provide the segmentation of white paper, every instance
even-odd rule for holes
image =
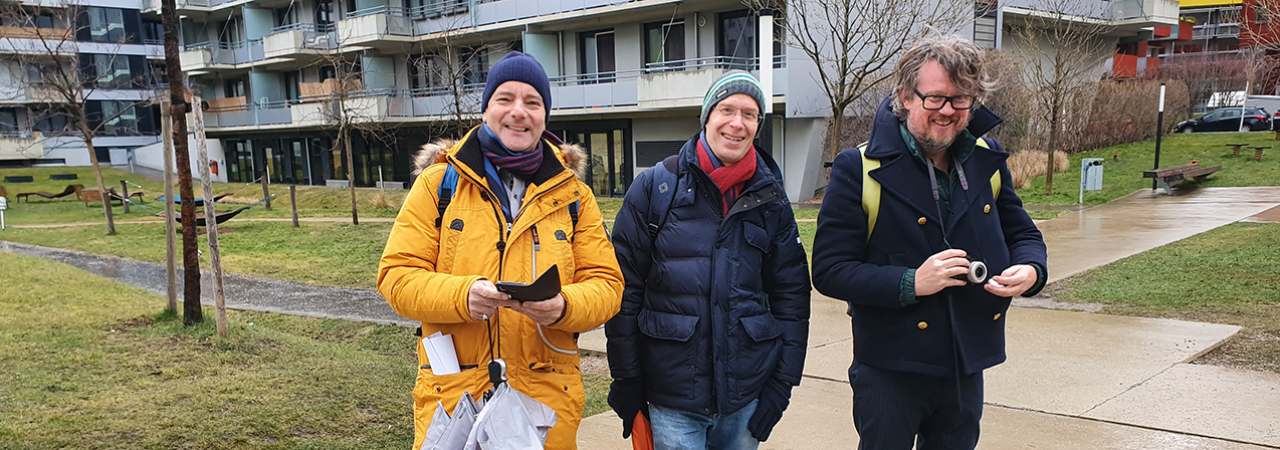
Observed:
[[[457,358],[456,352],[451,335],[443,335],[438,331],[422,340],[433,374],[437,376],[455,374],[460,372],[460,367]]]

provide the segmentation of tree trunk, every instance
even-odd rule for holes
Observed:
[[[107,235],[111,236],[116,234],[114,223],[113,212],[111,206],[111,200],[102,177],[98,159],[96,155],[96,151],[92,139],[92,135],[87,127],[86,122],[83,117],[77,122],[79,122],[84,141],[88,150],[93,168],[98,191],[100,192],[103,202],[104,215],[107,223]]]
[[[840,145],[843,126],[843,107],[837,109],[833,109],[832,124],[829,130],[828,137],[827,146],[823,154],[823,162],[833,162],[837,154],[840,150]]]
[[[1059,115],[1060,108],[1058,104],[1059,102],[1056,97],[1053,102],[1053,109],[1051,113],[1050,124],[1051,125],[1050,136],[1047,148],[1047,166],[1045,196],[1052,196],[1052,183],[1055,170],[1054,152],[1058,141],[1060,116]]]
[[[188,326],[204,321],[200,300],[200,277],[195,220],[195,208],[194,203],[186,117],[189,107],[184,94],[186,82],[180,63],[178,46],[179,36],[175,0],[162,0],[162,15],[165,57],[170,87],[170,101],[171,115],[174,123],[172,129],[176,163],[179,176],[179,194],[181,198],[181,208],[184,279],[184,306],[183,323]]]
[[[354,177],[353,158],[350,141],[350,130],[344,125],[342,132],[342,138],[346,152],[347,166],[347,172],[351,197],[352,217],[353,225],[359,225]]]

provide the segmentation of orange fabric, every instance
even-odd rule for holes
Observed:
[[[435,376],[430,369],[419,369],[414,390],[415,448],[420,448],[438,401],[451,413],[463,391],[477,397],[490,388],[485,365],[490,359],[490,338],[495,339],[495,350],[507,362],[509,383],[517,390],[538,400],[557,411],[557,422],[547,438],[546,449],[574,449],[585,400],[575,334],[600,327],[619,310],[624,281],[591,189],[567,170],[541,185],[528,185],[524,203],[509,233],[492,203],[482,199],[482,194],[489,191],[485,177],[453,159],[461,144],[449,150],[449,158],[460,176],[441,228],[436,229],[437,193],[446,165],[437,163],[423,171],[412,188],[391,231],[379,267],[378,290],[398,314],[421,322],[424,337],[437,332],[452,335],[460,365],[478,365],[455,375]],[[558,265],[566,308],[565,316],[555,325],[542,328],[522,314],[503,309],[493,318],[492,337],[485,321],[471,320],[466,299],[472,283],[479,280],[530,282],[553,264]],[[576,200],[580,202],[578,226],[574,230],[567,205]],[[537,225],[541,248],[535,252],[531,229]],[[429,364],[420,340],[418,345],[419,365]],[[498,250],[497,242],[505,235],[505,251]],[[450,225],[459,219],[461,232]],[[556,239],[562,230],[567,239]]]
[[[638,413],[634,421],[631,438],[632,442],[633,450],[655,450],[652,434],[652,429],[650,424],[643,413]]]

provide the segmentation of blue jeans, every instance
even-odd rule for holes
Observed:
[[[650,405],[650,416],[655,450],[680,450],[695,449],[722,450],[756,450],[760,442],[752,437],[747,428],[748,422],[756,409],[758,400],[754,400],[740,410],[727,416],[708,416],[697,413],[663,407],[656,405]]]
[[[983,381],[982,372],[957,378],[948,378],[893,371],[861,364],[855,361],[848,372],[854,393],[853,406],[855,427],[860,437],[859,450],[910,450],[914,445],[917,450],[972,450],[978,444],[983,403]]]

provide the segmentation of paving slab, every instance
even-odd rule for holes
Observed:
[[[1080,312],[1022,308],[1014,308],[1009,310],[1006,333],[1008,361],[985,372],[986,400],[990,404],[1068,415],[1080,415],[1177,364],[1189,361],[1212,349],[1240,330],[1238,326],[1201,323],[1173,320],[1104,315]],[[852,343],[847,340],[808,350],[804,375],[825,379],[847,381],[847,370],[851,361]]]
[[[1095,408],[1083,417],[1128,423],[1140,426],[1162,429],[1174,429],[1199,435],[1230,439],[1280,447],[1280,374],[1214,366],[1190,364],[1179,364]]]
[[[1280,206],[1278,206],[1254,215],[1242,220],[1242,222],[1265,223],[1280,223]]]
[[[1243,187],[1239,188],[1211,188],[1178,191],[1179,195],[1152,195],[1150,190],[1141,190],[1103,205],[1067,213],[1039,224],[1048,248],[1049,277],[1051,282],[1148,250],[1258,214],[1280,204],[1280,187]]]
[[[1047,414],[989,405],[984,408],[981,440],[977,448],[987,450],[1041,449],[1045,450],[1126,449],[1260,450],[1264,447],[1178,433],[1127,426],[1101,421]],[[852,425],[851,391],[847,383],[807,379],[793,391],[792,405],[787,411],[767,442],[761,444],[760,449],[851,449],[857,447],[858,437]],[[630,442],[621,439],[621,421],[610,411],[584,419],[579,430],[578,438],[579,448],[597,450],[631,450]]]

